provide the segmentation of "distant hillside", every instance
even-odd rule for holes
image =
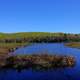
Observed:
[[[20,32],[18,33],[0,33],[0,38],[11,38],[22,37],[26,37],[39,36],[61,36],[65,33],[55,33],[43,32]]]
[[[0,42],[57,42],[70,41],[80,41],[80,34],[72,34],[60,33],[56,33],[42,32],[22,32],[20,33],[0,33]]]

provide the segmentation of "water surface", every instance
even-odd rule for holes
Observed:
[[[65,47],[63,43],[44,43],[42,44],[35,44],[28,46],[24,48],[21,48],[17,50],[13,53],[12,53],[13,55],[26,54],[31,54],[35,53],[36,54],[48,52],[50,54],[65,55],[69,55],[74,56],[76,60],[76,64],[75,67],[71,68],[64,68],[56,69],[49,71],[42,71],[44,72],[39,71],[25,70],[24,70],[21,72],[19,72],[15,70],[10,69],[8,70],[0,71],[0,80],[80,80],[80,49],[72,48],[70,48],[66,46]]]

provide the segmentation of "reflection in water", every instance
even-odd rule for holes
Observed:
[[[22,54],[22,53],[26,54],[26,53],[30,54],[40,52],[44,52],[44,50],[48,51],[50,54],[55,53],[61,55],[71,55],[75,57],[76,59],[76,66],[72,68],[62,68],[58,69],[54,68],[56,69],[47,70],[43,70],[39,71],[40,68],[39,67],[35,69],[36,68],[31,69],[27,69],[21,70],[21,73],[19,69],[19,71],[14,70],[10,69],[12,70],[9,70],[5,71],[7,70],[1,71],[0,72],[0,80],[80,80],[80,49],[70,48],[62,45],[64,44],[60,43],[62,44],[56,43],[54,44],[35,44],[28,47],[19,49],[14,52],[13,54]]]

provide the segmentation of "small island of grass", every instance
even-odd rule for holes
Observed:
[[[39,70],[45,70],[46,69],[47,70],[57,68],[67,67],[71,67],[75,66],[75,58],[71,56],[66,56],[56,55],[42,54],[35,54],[31,55],[23,55],[13,56],[6,58],[6,60],[4,64],[5,65],[0,65],[0,67],[5,68],[10,68],[22,70],[23,69],[28,69],[32,68],[34,70],[38,69]]]

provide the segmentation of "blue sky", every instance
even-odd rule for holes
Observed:
[[[0,32],[39,32],[37,31],[42,32],[59,32],[80,33],[80,0],[0,0]]]

